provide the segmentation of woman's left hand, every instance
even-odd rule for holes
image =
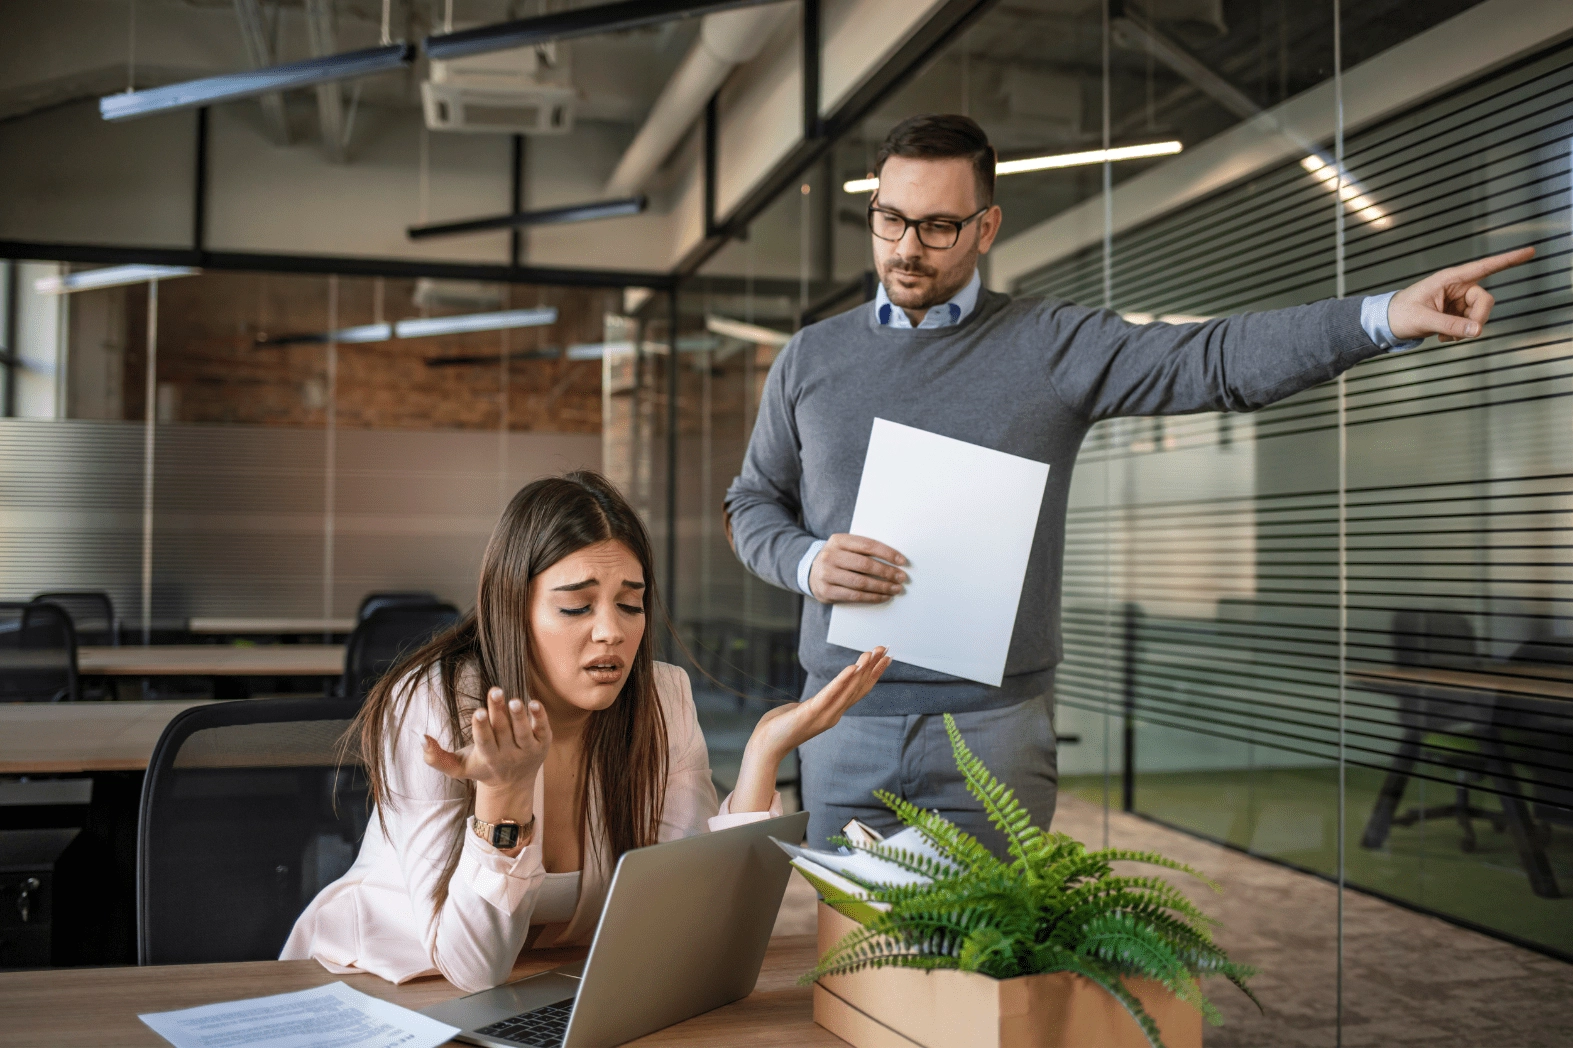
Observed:
[[[757,724],[746,746],[730,809],[733,813],[769,810],[780,761],[802,744],[834,726],[848,709],[867,694],[892,662],[883,646],[864,653],[813,697],[802,702],[788,703],[766,713]]]

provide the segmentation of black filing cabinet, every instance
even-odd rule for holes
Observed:
[[[80,831],[69,828],[0,830],[0,968],[48,967],[52,962],[53,893],[56,863]]]

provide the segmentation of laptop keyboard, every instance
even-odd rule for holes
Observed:
[[[502,1020],[474,1031],[478,1034],[538,1048],[561,1048],[565,1035],[574,1002],[572,998]]]

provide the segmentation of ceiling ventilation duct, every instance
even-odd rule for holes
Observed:
[[[425,122],[431,130],[542,135],[571,132],[578,93],[571,83],[571,50],[568,44],[546,43],[448,60],[431,59],[429,79],[422,86]]]
[[[639,192],[701,114],[711,96],[718,90],[733,68],[756,57],[771,34],[795,5],[778,4],[705,15],[697,40],[655,102],[646,121],[623,156],[603,192],[608,197],[627,197]]]

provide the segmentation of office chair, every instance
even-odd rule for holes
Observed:
[[[433,605],[443,603],[431,592],[373,592],[364,597],[357,611],[356,618],[357,623],[364,621],[370,614],[385,607],[413,605]]]
[[[1541,844],[1550,840],[1552,824],[1573,828],[1573,727],[1566,714],[1567,701],[1515,692],[1497,696],[1498,720],[1506,736],[1514,761],[1521,768],[1533,799],[1533,814],[1539,823]],[[1513,651],[1503,673],[1533,678],[1549,668],[1555,680],[1565,680],[1566,667],[1573,664],[1573,646],[1565,639],[1556,638],[1543,627]]]
[[[69,613],[52,603],[0,602],[0,702],[47,702],[74,701],[79,695],[76,634]]]
[[[1504,814],[1471,805],[1470,781],[1479,780],[1486,770],[1477,743],[1491,727],[1492,695],[1439,690],[1420,685],[1406,685],[1390,690],[1399,700],[1398,718],[1402,731],[1398,749],[1362,837],[1362,846],[1376,849],[1384,843],[1390,825],[1409,826],[1431,819],[1455,819],[1461,828],[1460,850],[1471,853],[1476,847],[1473,820],[1487,820],[1498,833],[1505,828]],[[1432,669],[1467,669],[1475,665],[1475,637],[1468,619],[1454,612],[1404,610],[1393,614],[1390,632],[1394,665]],[[1412,775],[1414,763],[1421,760],[1456,773],[1453,803],[1412,808],[1400,815],[1393,814]],[[1427,746],[1428,736],[1436,740]]]
[[[356,626],[347,643],[342,687],[344,696],[360,704],[376,683],[399,659],[424,644],[438,633],[459,621],[459,610],[448,604],[430,604],[383,607],[374,611]]]
[[[119,625],[110,596],[104,591],[59,591],[39,593],[32,598],[33,603],[50,603],[64,609],[71,619],[76,632],[78,644],[92,646],[120,646]],[[79,698],[94,700],[110,700],[119,698],[118,684],[114,678],[90,677],[79,681]]]
[[[143,784],[138,829],[136,889],[139,965],[276,959],[298,915],[322,887],[341,876],[353,862],[370,815],[364,774],[353,749],[340,766],[340,747],[359,704],[320,697],[291,697],[205,704],[184,710],[168,724],[155,748]]]
[[[90,646],[118,646],[120,642],[118,624],[111,597],[104,591],[61,591],[39,593],[32,598],[33,602],[45,602],[54,604],[65,610],[72,620],[79,644]]]

